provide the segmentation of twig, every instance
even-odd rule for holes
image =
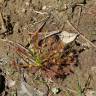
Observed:
[[[33,9],[33,13],[34,12],[38,14],[44,15],[45,14],[49,14],[47,12],[43,12],[37,11]]]
[[[76,91],[71,89],[67,87],[65,87],[65,92],[67,90],[75,94],[77,94],[77,92]]]
[[[83,89],[82,88],[82,93],[85,93],[90,84],[92,77],[89,73],[89,75],[87,81],[86,80],[85,85]]]
[[[53,31],[52,31],[47,34],[46,33],[46,37],[45,35],[41,40],[43,40],[53,35],[55,35],[61,33],[64,27],[64,25],[62,25],[60,29],[61,30]]]
[[[4,32],[1,33],[0,34],[4,34],[2,33],[5,32],[6,32],[6,27],[5,29],[3,18],[1,12],[0,13],[0,21],[2,25],[2,30]]]
[[[42,29],[45,25],[48,20],[49,20],[50,16],[51,15],[47,16],[40,26],[37,28],[36,32],[41,32]]]
[[[67,22],[78,34],[86,41],[92,46],[95,48],[96,48],[96,45],[94,44],[83,35],[72,23],[68,20],[67,21]]]
[[[77,22],[77,27],[79,25],[81,16],[82,10],[82,5],[80,8],[78,21]]]

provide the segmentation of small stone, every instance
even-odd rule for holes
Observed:
[[[48,7],[44,6],[43,5],[42,10],[44,10]]]
[[[26,9],[24,8],[21,10],[23,14],[24,12],[25,14]]]
[[[53,89],[51,91],[55,94],[61,93],[59,92],[61,91],[60,88],[51,88]]]
[[[8,80],[7,84],[8,82],[8,86],[9,88],[15,86],[16,82],[17,81],[14,81],[10,79],[11,80]]]
[[[85,96],[96,96],[96,92],[92,90],[88,89],[87,90],[85,94]]]
[[[29,6],[29,2],[24,3],[28,6]]]

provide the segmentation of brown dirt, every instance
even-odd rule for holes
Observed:
[[[75,32],[75,31],[67,22],[68,19],[83,35],[95,44],[96,44],[96,1],[94,0],[1,0],[0,3],[0,10],[1,14],[0,19],[0,38],[8,38],[8,39],[23,45],[24,46],[26,46],[30,41],[30,37],[29,33],[33,32],[37,32],[40,27],[43,24],[40,21],[44,20],[48,15],[47,13],[51,13],[50,17],[46,22],[46,23],[42,29],[41,32],[49,32],[60,29],[63,24],[64,26],[63,30],[65,30],[69,32]],[[90,73],[91,77],[91,80],[89,86],[88,84],[88,88],[91,88],[92,90],[96,90],[96,86],[95,82],[96,78],[95,74],[96,72],[96,48],[92,47],[80,53],[78,59],[79,59],[78,66],[78,67],[73,68],[75,74],[71,74],[64,79],[64,80],[59,79],[55,79],[53,83],[48,83],[49,88],[58,87],[62,90],[59,94],[53,95],[51,91],[49,96],[67,96],[65,95],[66,93],[68,88],[72,90],[72,92],[70,90],[67,92],[71,92],[72,96],[78,96],[76,93],[78,89],[77,83],[76,82],[78,77],[79,79],[83,89]],[[12,60],[17,59],[18,59],[18,56],[12,52],[12,51],[8,45],[0,40],[0,64],[2,69],[6,74],[6,75],[14,80],[17,78],[19,78],[19,74],[18,74],[16,69],[11,66],[11,64]],[[31,81],[31,79],[35,78],[33,74],[27,73],[29,74],[28,78],[33,77],[28,81]],[[86,41],[81,38],[80,39],[79,41],[83,43],[83,42],[86,43]],[[38,71],[37,74],[42,75]],[[75,50],[79,50],[79,47],[75,47],[78,48]],[[47,12],[45,14],[41,14],[45,12]],[[12,89],[16,91],[16,88]],[[38,75],[36,75],[37,77],[38,79]],[[18,86],[16,86],[17,88],[18,90]],[[10,92],[7,93],[11,94]],[[19,82],[18,79],[17,82]],[[40,12],[42,13],[37,13]]]

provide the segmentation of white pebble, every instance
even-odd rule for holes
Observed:
[[[48,7],[44,6],[43,5],[42,10],[44,10]]]

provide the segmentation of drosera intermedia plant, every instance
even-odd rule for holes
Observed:
[[[38,67],[41,67],[42,65],[42,61],[40,55],[37,53],[36,53],[34,49],[29,49],[29,51],[33,58],[36,63],[37,68]]]
[[[68,52],[67,54],[66,51],[66,50],[64,42],[60,39],[58,35],[54,33],[59,33],[57,32],[53,33],[55,34],[47,35],[47,38],[45,33],[44,35],[43,32],[40,36],[38,32],[34,32],[32,36],[30,46],[27,48],[26,48],[20,44],[18,44],[18,43],[7,40],[2,39],[4,40],[3,41],[7,42],[11,47],[12,49],[12,46],[16,54],[18,54],[21,59],[23,59],[24,62],[23,63],[21,66],[22,67],[27,68],[25,67],[30,68],[30,66],[32,70],[38,69],[38,67],[41,68],[42,74],[45,77],[53,79],[56,78],[64,78],[68,75],[71,74],[73,70],[72,71],[71,64],[73,67],[77,63],[76,52],[75,54],[72,50],[72,54],[70,57]],[[42,41],[41,35],[43,35],[44,39]],[[27,64],[26,66],[22,66],[25,64]],[[22,63],[21,61],[20,65]],[[40,41],[41,39],[41,43]],[[73,42],[73,39],[72,40]]]

